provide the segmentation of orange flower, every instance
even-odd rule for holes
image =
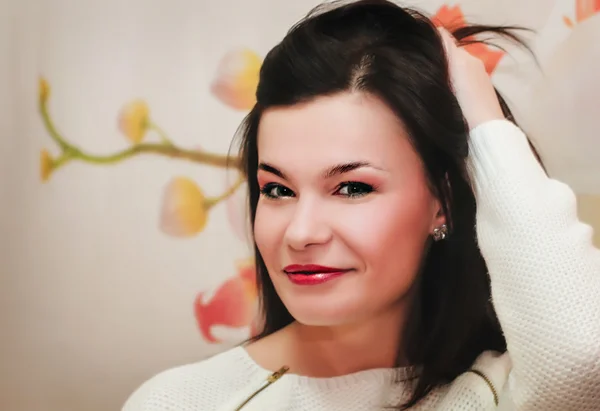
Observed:
[[[224,103],[235,109],[242,110],[248,110],[252,108],[256,101],[256,89],[258,85],[260,68],[263,60],[253,51],[246,49],[232,51],[226,54],[221,61],[217,70],[217,75],[211,86],[211,92]]]
[[[580,22],[594,15],[600,11],[600,0],[576,0],[576,18],[578,22]]]
[[[452,7],[447,6],[449,5],[443,5],[436,13],[432,18],[433,21],[436,26],[441,26],[445,28],[451,32],[465,25],[465,19],[461,9],[459,5]]]
[[[147,104],[141,100],[136,100],[123,107],[119,116],[119,127],[121,131],[132,143],[137,144],[141,142],[149,126],[149,109]]]
[[[50,177],[54,168],[54,160],[46,149],[43,149],[40,154],[40,177],[42,182],[47,182]]]
[[[452,7],[445,5],[443,5],[432,18],[436,26],[442,26],[449,30],[450,32],[466,25],[464,15],[459,5]],[[469,53],[483,61],[488,74],[492,73],[505,53],[503,51],[493,49],[482,43],[475,43],[464,47]],[[470,40],[468,37],[464,40]]]
[[[502,51],[492,49],[486,45],[481,43],[476,43],[465,46],[465,48],[469,53],[483,61],[485,68],[487,73],[490,74],[494,71],[497,65],[505,53]]]
[[[202,191],[193,180],[185,177],[177,177],[168,184],[164,192],[162,206],[160,225],[162,231],[169,235],[177,237],[187,237],[192,236],[202,231],[206,225],[208,217],[208,211],[206,205],[205,197]]]
[[[256,333],[256,321],[257,295],[255,272],[254,264],[252,259],[238,262],[238,274],[224,282],[211,297],[207,298],[204,292],[199,293],[195,299],[194,308],[196,320],[201,333],[205,340],[212,343],[220,342],[212,333],[212,326],[219,325],[237,328],[242,327],[250,327],[252,334]]]
[[[50,87],[48,83],[44,78],[40,78],[39,80],[38,93],[39,100],[42,104],[46,103],[49,97],[50,93]]]

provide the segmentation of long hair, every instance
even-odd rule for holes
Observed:
[[[286,36],[267,55],[262,65],[256,94],[257,102],[242,124],[240,150],[243,169],[248,179],[250,219],[253,227],[259,198],[257,135],[262,113],[269,108],[293,105],[336,93],[358,91],[378,97],[403,121],[414,149],[422,159],[431,190],[440,200],[451,234],[446,240],[434,243],[426,250],[418,282],[418,296],[410,310],[398,355],[419,366],[419,374],[414,383],[411,398],[399,408],[406,409],[416,404],[434,389],[450,382],[470,367],[477,356],[485,350],[506,351],[506,343],[491,302],[490,283],[485,262],[478,247],[475,228],[476,202],[466,168],[469,131],[457,100],[451,89],[447,61],[441,39],[432,21],[418,12],[400,7],[386,0],[362,0],[321,5],[290,29]],[[262,331],[252,339],[258,340],[283,328],[294,320],[274,289],[263,260],[255,244],[255,257],[263,326]],[[460,43],[472,42],[482,33],[496,35],[520,42],[513,27],[470,25],[452,32]],[[514,119],[504,100],[499,96],[505,116],[510,120]]]

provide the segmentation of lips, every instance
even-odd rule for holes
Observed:
[[[292,283],[299,285],[315,285],[323,283],[339,277],[352,270],[341,268],[324,266],[318,265],[310,264],[308,265],[289,265],[284,268],[284,271]]]
[[[288,274],[300,274],[309,275],[321,273],[330,273],[350,271],[347,269],[332,267],[323,266],[319,265],[310,264],[308,265],[289,265],[284,268],[284,271]]]

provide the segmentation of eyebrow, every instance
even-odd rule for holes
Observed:
[[[354,162],[342,163],[331,167],[324,171],[323,178],[327,179],[339,175],[353,171],[357,169],[365,167],[369,167],[373,168],[380,169],[379,167],[374,167],[371,163],[363,161],[356,161]],[[286,175],[282,171],[271,165],[267,163],[262,162],[258,164],[258,169],[262,170],[269,173],[273,174],[283,179],[287,179]]]
[[[281,171],[275,167],[269,164],[263,162],[259,162],[258,169],[275,175],[283,179],[287,180],[287,178],[285,174]]]
[[[323,174],[323,178],[329,178],[346,173],[364,167],[374,167],[370,163],[362,161],[358,161],[356,162],[352,162],[339,164],[329,168]]]

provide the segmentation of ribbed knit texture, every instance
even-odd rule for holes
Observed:
[[[497,120],[483,124],[471,132],[469,167],[477,198],[477,231],[479,244],[491,276],[493,302],[507,340],[509,354],[501,356],[486,351],[476,360],[474,367],[487,375],[500,394],[500,406],[496,408],[490,388],[481,377],[472,373],[463,374],[447,386],[432,393],[413,410],[474,411],[491,410],[600,411],[600,251],[591,245],[592,229],[577,220],[575,196],[568,186],[547,177],[531,152],[524,134],[509,121]],[[172,369],[159,374],[142,385],[126,402],[122,411],[232,411],[259,387],[271,372],[260,368],[240,346],[201,362]],[[395,377],[409,374],[407,369],[378,369],[332,378],[313,378],[287,374],[259,394],[244,407],[241,411],[356,411],[379,410],[406,400],[409,393],[406,384],[393,382]]]

